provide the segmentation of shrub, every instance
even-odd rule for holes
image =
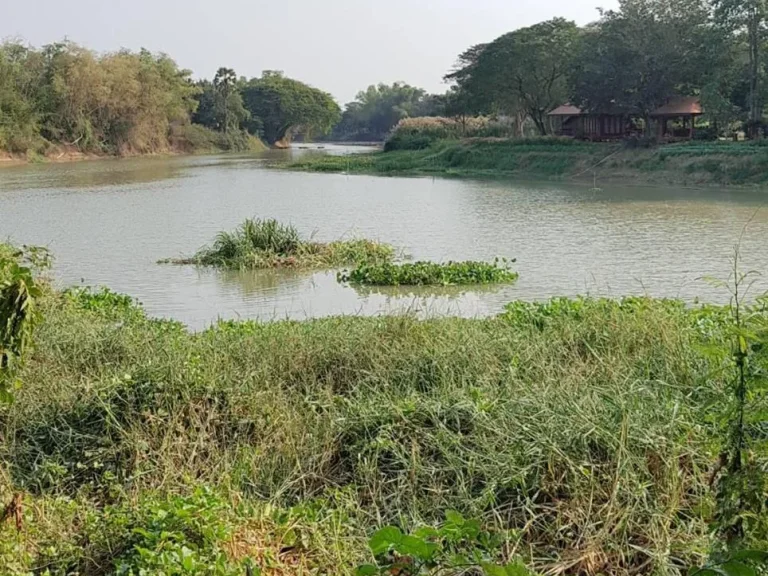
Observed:
[[[211,247],[203,247],[193,258],[169,259],[160,262],[179,264],[192,264],[225,268],[253,269],[283,267],[326,268],[369,262],[389,262],[395,254],[392,246],[365,239],[357,239],[324,243],[306,241],[301,238],[296,228],[290,224],[284,225],[273,219],[247,219],[232,232],[220,232]]]
[[[482,117],[468,118],[463,121],[451,118],[437,117],[419,117],[402,119],[395,127],[385,143],[385,152],[397,150],[418,150],[427,148],[436,141],[478,137],[510,137],[513,133],[511,125],[503,122]]]
[[[266,146],[256,137],[251,135],[245,131],[231,131],[227,133],[219,132],[198,124],[182,124],[173,126],[170,133],[170,143],[174,148],[191,153],[226,151],[240,151],[263,150]]]

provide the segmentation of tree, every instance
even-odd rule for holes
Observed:
[[[663,104],[674,94],[696,92],[700,86],[707,66],[705,38],[709,32],[709,12],[703,0],[620,0],[618,11],[605,11],[597,24],[588,27],[582,34],[570,74],[571,101],[587,110],[638,114],[644,117],[648,128],[651,112]]]
[[[499,113],[513,115],[521,109],[532,119],[540,134],[547,134],[546,114],[566,99],[567,95],[566,75],[570,67],[571,57],[579,35],[579,30],[574,23],[561,18],[551,20],[505,34],[489,44],[475,46],[460,56],[460,67],[446,77],[468,93],[475,96],[477,108],[487,113]]]
[[[748,102],[749,117],[748,126],[748,132],[753,137],[759,134],[762,122],[763,102],[761,95],[761,76],[760,55],[763,43],[764,32],[768,18],[768,5],[765,0],[714,0],[717,21],[732,33],[746,33],[748,53],[748,79],[749,83]]]
[[[4,149],[14,152],[25,152],[39,136],[40,113],[36,110],[30,83],[29,74],[30,70],[29,63],[33,53],[25,47],[17,43],[10,43],[0,46],[0,149]]]
[[[242,85],[242,94],[245,107],[251,115],[261,121],[263,135],[269,144],[286,145],[295,133],[302,132],[309,138],[315,133],[328,133],[340,118],[340,108],[329,94],[298,81],[285,77],[281,72],[265,71],[260,78],[254,78]]]
[[[250,113],[244,108],[243,100],[237,85],[237,77],[234,70],[222,67],[218,69],[212,84],[213,90],[213,115],[216,129],[226,133],[232,130],[239,130],[242,123],[250,118]]]
[[[334,132],[341,139],[382,140],[400,120],[407,117],[430,116],[442,111],[444,103],[440,97],[428,94],[422,89],[404,83],[396,82],[391,85],[384,84],[372,85],[357,94],[355,101],[346,105],[341,121]]]

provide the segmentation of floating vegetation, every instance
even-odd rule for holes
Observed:
[[[232,232],[220,232],[212,245],[203,248],[190,258],[170,259],[161,260],[160,263],[187,264],[232,269],[260,269],[284,267],[321,269],[352,265],[374,264],[390,262],[394,257],[395,251],[390,245],[366,239],[341,240],[325,243],[303,240],[294,226],[283,224],[273,219],[247,219]]]
[[[443,286],[476,284],[509,283],[517,280],[518,274],[510,269],[508,260],[496,258],[493,262],[470,261],[439,263],[420,261],[412,263],[394,264],[390,262],[376,263],[366,263],[353,270],[340,272],[337,277],[339,282],[347,282],[356,284],[386,286]]]

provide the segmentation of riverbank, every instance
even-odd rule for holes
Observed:
[[[182,562],[197,567],[218,566],[215,575],[242,575],[248,557],[267,574],[323,573],[352,574],[358,564],[372,561],[366,540],[378,527],[394,523],[406,530],[438,523],[454,509],[496,535],[487,553],[499,563],[519,555],[539,572],[592,575],[672,573],[703,561],[711,542],[713,495],[708,478],[722,440],[710,422],[712,407],[724,404],[731,380],[721,363],[730,353],[725,308],[688,309],[676,302],[645,299],[554,301],[550,304],[514,303],[498,318],[470,320],[451,318],[420,321],[409,316],[332,318],[297,322],[221,322],[199,333],[190,333],[178,322],[150,319],[131,299],[106,292],[49,293],[41,303],[44,320],[37,330],[35,351],[20,375],[23,384],[13,405],[0,409],[0,502],[7,504],[15,494],[24,507],[18,531],[11,521],[0,526],[0,562],[11,575],[47,569],[52,573],[172,573]]]
[[[41,141],[35,147],[23,152],[11,152],[0,149],[0,167],[42,162],[60,163],[87,160],[126,158],[175,156],[212,154],[230,152],[264,151],[268,148],[260,139],[252,135],[238,134],[231,137],[197,125],[186,125],[183,130],[177,130],[166,146],[144,150],[140,150],[124,147],[118,150],[106,151],[82,150],[74,145]]]
[[[768,147],[761,142],[691,142],[644,148],[625,144],[593,143],[564,139],[549,138],[520,140],[496,139],[471,139],[460,141],[438,141],[421,150],[398,150],[353,156],[305,158],[288,165],[288,169],[318,172],[341,172],[386,175],[437,175],[451,177],[511,177],[595,183],[616,182],[639,184],[726,185],[763,185],[768,183]]]

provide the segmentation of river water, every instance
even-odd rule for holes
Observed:
[[[267,164],[312,151],[298,150],[254,156],[220,156],[91,161],[0,168],[0,238],[22,243],[47,245],[56,257],[55,276],[59,285],[105,285],[138,298],[152,315],[175,318],[196,329],[221,318],[295,319],[340,314],[372,314],[411,311],[424,315],[453,314],[472,316],[497,313],[509,300],[583,294],[610,296],[641,294],[718,302],[728,301],[728,293],[703,279],[707,277],[728,279],[734,247],[741,237],[742,270],[767,271],[768,266],[768,191],[605,186],[600,190],[556,183],[379,177],[297,173],[269,168]],[[270,217],[295,224],[303,234],[322,241],[359,235],[392,243],[419,260],[516,258],[520,279],[517,284],[468,290],[358,289],[337,284],[334,273],[274,272],[225,272],[156,264],[157,259],[192,254],[222,230],[233,228],[247,216]],[[362,150],[328,147],[320,153],[350,153]],[[754,290],[768,288],[761,278]]]

